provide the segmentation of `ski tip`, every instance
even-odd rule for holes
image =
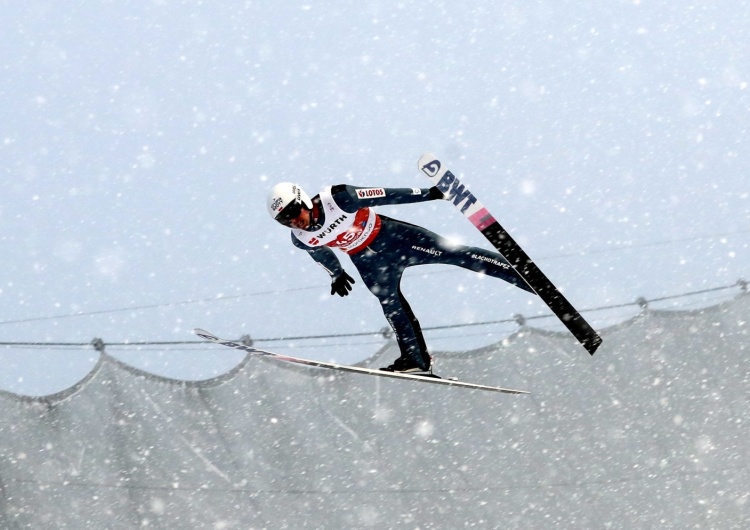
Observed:
[[[207,331],[201,328],[193,328],[193,333],[198,336],[205,339],[212,340],[216,338],[214,335]]]
[[[418,170],[421,171],[426,163],[431,162],[438,158],[431,152],[424,152],[419,158],[417,162],[418,166]]]

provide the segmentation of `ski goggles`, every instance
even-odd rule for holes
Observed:
[[[303,205],[301,202],[293,201],[286,206],[275,218],[278,222],[288,227],[292,227],[292,221],[299,217],[302,211]]]

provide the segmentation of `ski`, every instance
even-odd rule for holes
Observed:
[[[432,153],[425,153],[419,158],[418,167],[431,181],[492,244],[509,262],[590,354],[593,355],[603,340],[597,333],[513,239],[510,235],[459,179]]]
[[[383,371],[382,370],[311,360],[288,356],[255,348],[232,340],[222,339],[203,329],[197,328],[192,331],[198,336],[214,343],[244,351],[251,354],[268,357],[275,360],[313,367],[322,368],[346,372],[405,380],[471,389],[513,394],[529,394],[527,391],[470,383],[465,382],[454,379],[440,378],[436,376],[423,376]]]

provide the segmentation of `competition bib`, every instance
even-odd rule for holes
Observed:
[[[362,250],[370,244],[380,230],[381,222],[377,214],[369,208],[363,208],[354,213],[345,212],[335,202],[331,194],[331,188],[327,187],[320,193],[321,205],[325,213],[325,224],[319,230],[309,231],[297,229],[293,230],[294,236],[307,246],[314,247],[325,245],[334,248],[338,248],[348,254],[354,254]]]

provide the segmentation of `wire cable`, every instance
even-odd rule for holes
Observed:
[[[656,298],[648,300],[641,297],[634,301],[585,309],[583,313],[616,309],[637,306],[644,308],[655,302],[660,302],[722,291],[739,287],[743,293],[748,291],[748,282],[741,279],[733,284]],[[387,329],[381,329],[376,331],[370,331],[346,333],[292,336],[261,338],[253,338],[254,342],[264,343],[300,340],[310,340],[373,336],[379,336],[383,337],[387,335]],[[443,325],[422,328],[426,331],[446,330],[490,325],[505,324],[553,318],[553,314],[545,314],[526,317],[518,315],[515,318]],[[93,347],[99,351],[103,351],[105,344],[101,339],[94,339],[89,343],[71,342],[0,342],[0,346],[9,347],[44,348],[81,347]],[[120,347],[165,346],[192,345],[205,344],[203,340],[185,340],[183,341],[135,341],[106,343],[106,346]]]
[[[81,312],[69,313],[0,321],[0,325],[15,324],[90,316],[140,310],[182,306],[194,304],[219,302],[257,296],[274,295],[307,290],[319,290],[321,285],[302,287],[279,290],[262,291],[233,295],[222,295],[199,299],[190,299],[181,301],[160,303]],[[572,252],[543,256],[539,260],[550,260],[574,257],[583,257],[589,255],[623,251],[632,249],[664,246],[676,243],[681,243],[729,236],[750,233],[750,230],[738,230],[707,235],[676,238],[639,244],[629,244],[600,249],[595,249],[582,252]],[[441,274],[454,271],[431,271],[423,274]]]

